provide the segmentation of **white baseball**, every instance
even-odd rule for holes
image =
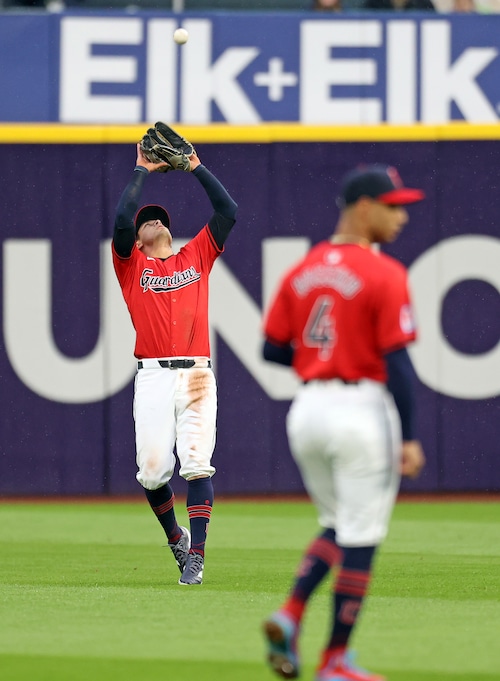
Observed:
[[[187,42],[189,37],[188,31],[183,28],[179,28],[174,31],[174,32],[173,36],[174,40],[177,44],[183,44]]]

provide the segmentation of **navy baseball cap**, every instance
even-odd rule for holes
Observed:
[[[396,169],[392,166],[378,165],[361,166],[350,172],[344,177],[338,202],[339,207],[351,205],[363,196],[372,198],[387,205],[399,205],[415,203],[425,198],[425,193],[419,189],[405,187]]]
[[[147,221],[159,219],[165,227],[170,228],[170,218],[168,213],[162,206],[150,204],[142,207],[137,213],[134,221],[136,233],[136,235],[141,225]]]

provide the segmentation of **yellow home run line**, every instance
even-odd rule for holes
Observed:
[[[440,125],[417,124],[411,125],[392,125],[388,124],[345,126],[311,125],[278,122],[264,124],[246,125],[213,124],[200,126],[173,124],[178,132],[194,143],[265,143],[288,142],[342,142],[415,141],[491,140],[500,139],[500,124],[474,124],[459,122]],[[91,125],[7,123],[0,125],[0,143],[35,143],[50,144],[54,143],[101,144],[138,142],[141,138],[149,125]]]

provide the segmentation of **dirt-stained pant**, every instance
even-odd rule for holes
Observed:
[[[134,401],[134,413],[136,440],[137,479],[142,486],[151,490],[156,489],[170,480],[174,472],[175,462],[174,448],[180,464],[179,475],[187,480],[202,475],[212,476],[215,472],[211,459],[215,446],[217,403],[217,389],[215,376],[211,368],[199,368],[207,365],[207,358],[193,358],[197,360],[194,367],[185,369],[161,368],[156,360],[143,360],[144,368],[138,370],[135,378]]]

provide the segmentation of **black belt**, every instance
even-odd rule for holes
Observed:
[[[307,381],[303,381],[303,384],[306,384],[310,382],[315,380],[322,381],[326,382],[332,380],[337,380],[345,384],[346,385],[357,385],[361,382],[357,380],[350,380],[344,379],[340,377],[334,377],[336,378],[326,379],[311,379]]]
[[[192,359],[175,359],[173,360],[157,360],[161,368],[167,368],[172,370],[177,369],[186,369],[191,368],[196,365],[196,360]],[[143,362],[139,360],[137,366],[138,370],[143,369]],[[206,368],[211,368],[211,361],[212,360],[208,359]]]

